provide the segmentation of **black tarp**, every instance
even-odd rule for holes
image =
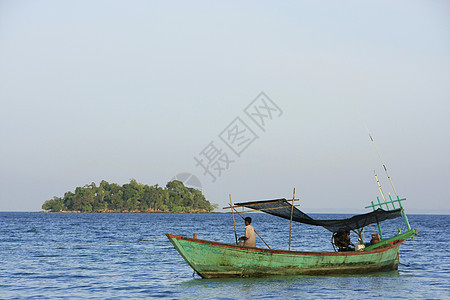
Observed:
[[[350,218],[337,220],[315,220],[300,210],[295,207],[292,208],[291,201],[284,199],[277,199],[273,200],[253,201],[252,202],[236,203],[233,207],[245,207],[260,211],[290,220],[291,216],[291,209],[292,211],[292,220],[298,222],[316,226],[321,226],[332,232],[337,232],[340,230],[353,230],[364,227],[368,225],[387,220],[396,218],[401,216],[401,209],[386,211],[380,208],[372,212],[364,214],[356,215]]]

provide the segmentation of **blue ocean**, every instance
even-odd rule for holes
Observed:
[[[172,246],[164,233],[170,233],[191,236],[195,233],[202,239],[233,243],[235,239],[232,216],[227,214],[107,214],[2,212],[0,218],[0,298],[5,299],[121,299],[125,298],[212,299],[261,299],[265,298],[318,299],[367,299],[371,298],[416,299],[450,299],[450,215],[409,215],[411,227],[419,229],[419,235],[401,245],[399,270],[366,275],[277,277],[232,279],[200,279],[187,264]],[[288,249],[289,221],[260,213],[254,213],[252,225],[273,249]],[[299,224],[293,224],[291,250],[333,251],[331,243],[331,233],[322,228]],[[403,224],[402,218],[383,222],[383,233],[385,237],[393,236]],[[315,218],[328,219],[348,217],[347,215],[311,215]],[[243,235],[244,225],[242,221],[237,219],[238,235]],[[367,239],[375,229],[367,226],[366,231]],[[257,246],[265,247],[262,241],[257,240]],[[356,243],[356,236],[351,239]]]

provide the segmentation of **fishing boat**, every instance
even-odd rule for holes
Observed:
[[[235,208],[240,207],[245,207],[264,212],[276,216],[298,222],[315,226],[322,226],[333,233],[335,252],[314,252],[283,250],[244,247],[234,244],[221,243],[183,236],[170,234],[166,234],[175,248],[196,273],[203,278],[280,276],[301,275],[354,274],[396,270],[399,263],[399,253],[400,245],[407,239],[418,235],[418,230],[411,228],[401,203],[404,199],[398,198],[394,200],[390,197],[390,201],[373,203],[369,207],[373,208],[372,212],[340,220],[315,220],[304,213],[293,205],[294,200],[279,199],[230,204],[230,208],[236,213],[242,216]],[[400,233],[393,237],[383,239],[380,226],[380,222],[403,216],[409,231]],[[378,224],[378,233],[380,240],[367,246],[364,245],[363,228],[374,223]],[[358,234],[359,245],[355,247],[360,251],[352,249],[338,241],[339,233],[354,231]]]
[[[179,253],[198,275],[204,278],[277,276],[306,275],[356,274],[394,270],[398,269],[400,245],[407,239],[413,238],[418,234],[418,230],[411,227],[402,204],[406,199],[398,196],[386,167],[371,135],[367,130],[395,194],[395,199],[389,193],[389,199],[385,196],[375,171],[375,176],[383,201],[378,196],[376,202],[372,201],[370,205],[364,208],[372,208],[371,212],[354,216],[350,218],[337,220],[316,220],[304,213],[295,206],[295,188],[293,194],[293,198],[288,200],[284,198],[280,199],[246,202],[233,204],[230,197],[230,206],[224,208],[231,209],[235,233],[235,244],[229,244],[197,239],[195,233],[193,238],[179,235],[165,234]],[[279,250],[271,249],[261,236],[256,232],[268,249],[247,247],[239,245],[236,232],[235,213],[243,218],[242,213],[237,211],[238,207],[259,211],[279,217],[290,220],[289,243],[289,250]],[[291,251],[291,240],[292,222],[298,222],[314,226],[321,226],[332,233],[332,245],[334,251],[324,252]],[[402,234],[400,228],[393,237],[384,237],[380,225],[382,221],[403,217],[407,230]],[[377,224],[376,231],[372,236],[370,243],[365,243],[364,228],[372,224]],[[352,230],[358,237],[358,242],[356,246],[351,244],[349,236]]]

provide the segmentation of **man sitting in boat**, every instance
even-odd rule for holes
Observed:
[[[338,246],[338,251],[354,251],[354,245],[355,244],[351,243],[350,236],[350,231],[348,230],[339,230],[339,231],[333,234],[334,245]]]
[[[252,220],[251,217],[247,217],[244,219],[246,227],[245,228],[245,236],[239,238],[239,241],[243,240],[244,242],[244,247],[256,247],[256,242],[255,233],[254,229],[251,224]]]

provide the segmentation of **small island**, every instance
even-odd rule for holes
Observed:
[[[52,199],[44,202],[42,209],[49,212],[142,212],[149,213],[156,212],[201,213],[211,212],[218,207],[207,201],[201,191],[193,188],[188,188],[180,181],[175,180],[167,183],[166,187],[163,188],[157,185],[151,186],[144,184],[138,183],[135,179],[131,179],[130,182],[121,186],[115,183],[109,183],[103,180],[101,181],[99,187],[94,183],[81,187],[77,187],[74,192],[66,192],[62,198],[56,196]]]

